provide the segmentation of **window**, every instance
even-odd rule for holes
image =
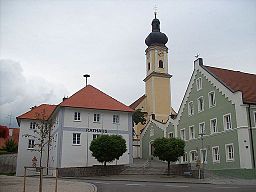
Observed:
[[[186,140],[185,131],[185,129],[181,129],[180,132],[180,137],[182,140]]]
[[[205,149],[201,149],[200,152],[200,156],[202,164],[203,163],[207,163],[207,150]]]
[[[195,162],[197,159],[197,151],[190,151],[190,162]]]
[[[189,129],[189,139],[194,139],[195,137],[195,135],[194,126],[190,126]]]
[[[215,97],[215,93],[213,90],[211,93],[210,91],[208,95],[209,103],[209,108],[214,107],[216,104]]]
[[[197,91],[201,90],[202,88],[202,79],[200,78],[199,77],[196,81]]]
[[[256,127],[256,110],[254,113],[254,120],[255,126],[253,127]]]
[[[148,70],[150,70],[150,63],[148,63]]]
[[[205,123],[203,122],[199,124],[199,134],[205,133]]]
[[[182,163],[185,162],[186,162],[188,161],[187,156],[187,152],[185,152],[183,156],[181,158]]]
[[[213,162],[215,163],[220,162],[220,161],[219,146],[214,146],[216,147],[212,147],[212,154]]]
[[[217,133],[218,132],[217,127],[217,119],[215,118],[213,119],[211,119],[210,122],[210,129],[212,134],[215,133]]]
[[[195,113],[194,112],[193,101],[190,101],[188,104],[188,115],[191,116]]]
[[[227,144],[225,145],[226,149],[226,161],[233,161],[234,159],[234,149],[233,144]]]
[[[118,124],[119,122],[119,115],[113,115],[113,123]]]
[[[36,122],[30,122],[30,129],[35,129],[36,127]]]
[[[80,145],[80,137],[81,133],[73,133],[73,145]]]
[[[174,133],[172,132],[169,133],[169,138],[174,138]]]
[[[93,134],[93,140],[98,138],[100,135],[101,134]]]
[[[28,149],[34,149],[35,144],[34,143],[34,139],[29,139],[28,142]]]
[[[100,122],[100,114],[94,114],[94,122]]]
[[[75,112],[74,115],[74,121],[80,121],[80,112]]]
[[[223,119],[224,118],[223,122],[224,126],[224,130],[227,130],[232,129],[231,118],[231,114],[228,114],[224,115]]]
[[[204,111],[204,103],[203,96],[202,96],[198,98],[198,112],[200,112]]]
[[[161,60],[159,60],[159,68],[163,68],[163,61]]]

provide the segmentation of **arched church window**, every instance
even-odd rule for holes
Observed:
[[[148,70],[150,70],[150,63],[148,63]]]
[[[163,61],[161,60],[159,60],[159,68],[163,68]]]

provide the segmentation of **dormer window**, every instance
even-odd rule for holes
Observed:
[[[159,60],[159,68],[163,68],[163,61],[161,60]]]
[[[148,72],[150,69],[150,63],[148,63]]]

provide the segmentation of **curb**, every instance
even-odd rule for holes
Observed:
[[[102,178],[93,178],[87,177],[89,178],[85,177],[81,178],[82,177],[62,177],[62,179],[68,179],[85,180],[92,180],[109,181],[123,181],[140,182],[148,182],[165,183],[179,183],[196,184],[210,184],[214,185],[214,183],[208,182],[198,182],[182,181],[165,181],[153,180],[155,179],[151,180],[143,180],[137,179],[139,180],[131,179],[121,179],[115,178],[117,179],[112,178],[114,179]]]

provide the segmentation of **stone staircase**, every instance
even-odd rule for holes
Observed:
[[[149,160],[135,159],[134,162],[134,164],[130,166],[127,166],[125,170],[119,174],[123,175],[163,175],[167,174],[167,163],[161,161],[155,160]]]

